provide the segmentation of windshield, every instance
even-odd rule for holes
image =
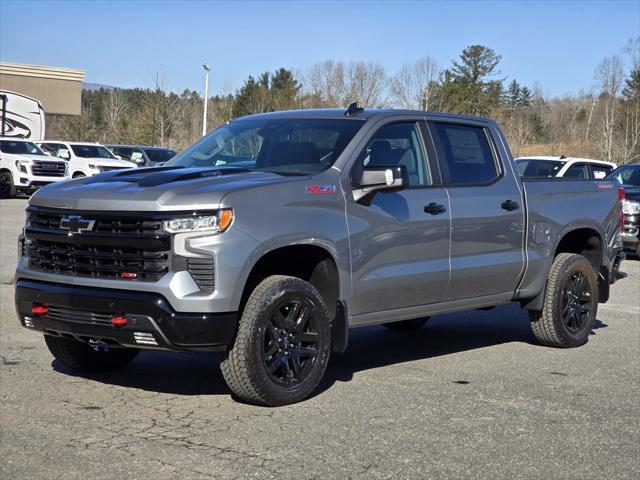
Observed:
[[[106,147],[99,145],[83,145],[71,144],[71,148],[76,156],[84,158],[94,158],[117,159]]]
[[[318,173],[330,167],[363,124],[363,120],[346,119],[272,119],[265,118],[235,121],[221,127],[167,163],[173,166],[198,167],[231,166],[260,171],[268,171],[281,174],[302,175]]]
[[[22,141],[0,140],[0,151],[4,153],[13,154],[45,155],[45,153],[36,145],[34,143]]]
[[[176,155],[176,151],[165,149],[146,149],[145,152],[151,163],[166,162],[168,161]]]
[[[566,163],[565,161],[528,159],[521,159],[516,161],[518,172],[521,177],[526,178],[542,178],[555,177]]]
[[[640,187],[640,165],[626,165],[618,168],[609,174],[605,179],[612,180],[617,180],[621,185],[625,186],[629,186]]]

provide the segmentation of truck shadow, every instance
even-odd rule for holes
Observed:
[[[386,366],[441,356],[513,342],[538,345],[530,329],[527,315],[516,304],[500,306],[491,311],[474,311],[435,316],[421,330],[400,332],[389,330],[381,326],[365,327],[351,330],[348,350],[341,354],[333,354],[324,378],[314,395],[318,395],[329,388],[336,382],[349,382],[355,373]],[[124,370],[102,374],[79,374],[70,371],[56,361],[51,364],[55,371],[107,384],[141,389],[154,392],[188,396],[199,395],[227,395],[231,394],[217,365],[219,361],[217,354],[205,353],[186,354],[182,353],[142,351],[135,361]],[[607,327],[597,320],[594,329]]]

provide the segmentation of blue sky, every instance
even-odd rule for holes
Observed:
[[[545,92],[554,95],[572,94],[592,87],[594,69],[604,56],[621,53],[629,38],[640,35],[640,1],[589,2],[585,1],[507,1],[314,2],[109,1],[28,1],[0,0],[0,60],[85,69],[87,73],[86,81],[124,87],[151,87],[158,72],[169,88],[178,92],[187,87],[201,92],[203,85],[202,62],[213,65],[210,93],[222,93],[226,84],[236,89],[247,76],[283,66],[302,72],[315,62],[330,59],[345,61],[372,61],[382,64],[391,75],[404,63],[429,54],[444,68],[468,45],[478,43],[491,47],[503,57],[500,67],[503,76],[530,86],[539,81]]]

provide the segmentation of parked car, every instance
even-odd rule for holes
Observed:
[[[157,165],[159,163],[163,163],[168,161],[176,155],[176,151],[163,147],[135,145],[106,145],[115,155],[124,160],[127,160],[135,163],[140,167],[148,167]]]
[[[556,177],[586,179],[603,179],[618,166],[615,163],[599,160],[580,158],[573,158],[561,156],[533,156],[531,157],[520,157],[515,160],[517,166],[518,172],[522,178],[541,178]]]
[[[606,179],[616,180],[622,187],[624,191],[624,198],[622,203],[622,207],[624,216],[624,231],[622,235],[625,249],[633,251],[637,257],[640,257],[640,163],[623,165],[619,167],[610,174]]]
[[[69,175],[73,178],[88,177],[112,170],[117,170],[138,167],[130,162],[119,159],[113,155],[111,151],[104,146],[96,143],[76,142],[52,141],[46,141],[36,142],[42,149],[47,154],[53,157],[57,157],[68,162],[69,168]]]
[[[24,327],[44,333],[47,346],[60,363],[77,371],[102,371],[123,367],[133,360],[141,348],[181,351],[220,351],[223,378],[238,398],[258,404],[280,405],[303,400],[314,391],[323,376],[332,351],[345,351],[349,328],[382,323],[394,329],[419,329],[432,314],[491,307],[516,300],[529,311],[533,333],[543,345],[574,348],[587,342],[597,314],[598,303],[606,302],[622,258],[621,211],[617,185],[611,181],[520,180],[499,125],[488,119],[419,111],[363,110],[352,104],[347,110],[312,110],[268,113],[237,119],[212,132],[162,167],[106,173],[93,178],[45,187],[31,198],[16,276],[15,298],[19,320]]]
[[[53,182],[68,179],[66,162],[49,158],[36,144],[28,140],[10,137],[0,137],[0,198],[8,198],[13,197],[18,193],[31,194],[41,187]]]

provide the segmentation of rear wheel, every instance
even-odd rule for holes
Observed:
[[[129,348],[90,347],[90,345],[70,339],[45,335],[45,341],[49,350],[57,360],[70,369],[80,372],[104,372],[122,368],[129,364],[139,353],[139,349]]]
[[[81,172],[78,172],[74,173],[72,178],[75,179],[86,177],[87,176],[83,173]]]
[[[313,286],[298,278],[277,275],[269,277],[260,283],[251,294],[240,319],[237,336],[233,346],[221,364],[222,373],[229,387],[237,397],[247,402],[271,406],[277,406],[298,402],[309,396],[317,386],[326,370],[331,348],[331,333],[329,315],[323,299]]]
[[[396,322],[392,322],[383,324],[383,326],[391,330],[408,331],[421,329],[427,322],[431,317],[423,317],[419,318],[401,321]]]
[[[3,172],[0,172],[0,198],[4,198],[3,199],[15,197],[17,192],[16,188],[13,182],[13,178],[11,173],[7,171]]]
[[[533,332],[540,343],[550,346],[564,348],[576,347],[586,343],[596,318],[598,302],[598,291],[596,274],[587,259],[578,254],[561,253],[554,259],[545,290],[543,307],[542,311],[530,311],[530,319]]]

